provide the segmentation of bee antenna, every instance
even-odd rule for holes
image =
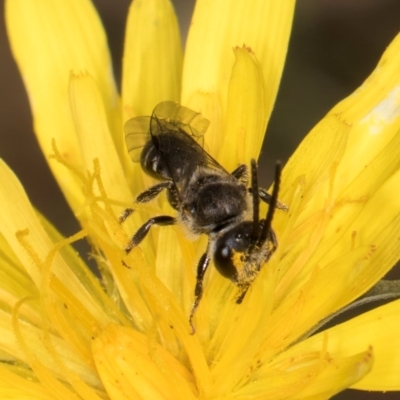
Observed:
[[[277,205],[280,182],[281,172],[281,162],[277,160],[275,168],[275,175],[273,189],[269,206],[264,225],[259,239],[258,244],[261,245],[267,240],[269,233],[271,229],[272,221],[275,209]]]
[[[253,201],[253,232],[252,234],[253,238],[258,239],[260,231],[259,214],[259,209],[260,201],[259,197],[258,174],[257,162],[253,158],[251,161],[251,186]]]

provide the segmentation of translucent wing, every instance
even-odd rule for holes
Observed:
[[[134,162],[139,162],[143,146],[151,139],[150,132],[150,117],[145,117],[141,116],[141,117],[132,118],[126,122],[124,127],[125,131],[125,139],[129,155]]]
[[[131,158],[134,162],[139,162],[142,149],[149,140],[152,140],[151,135],[161,135],[166,132],[175,131],[182,131],[191,136],[201,147],[203,144],[203,136],[209,125],[209,121],[199,113],[171,101],[166,101],[158,104],[153,112],[152,117],[136,117],[127,121],[125,125],[125,139],[128,151]]]
[[[165,128],[163,129],[176,130],[181,130],[185,132],[189,135],[201,145],[202,145],[203,136],[209,125],[209,121],[201,115],[201,114],[179,104],[171,101],[166,101],[158,104],[153,112],[152,118],[152,128],[157,126],[153,124],[158,120]]]
[[[191,178],[199,168],[222,172],[229,176],[231,175],[213,158],[205,151],[202,145],[203,135],[209,124],[209,121],[205,119],[202,115],[187,108],[172,102],[163,102],[156,107],[151,118],[151,136],[154,144],[163,160],[163,163],[168,166],[169,173],[176,186],[178,192],[184,191]]]

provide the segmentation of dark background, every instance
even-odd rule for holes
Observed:
[[[286,160],[311,128],[339,101],[354,91],[373,70],[384,50],[399,31],[400,25],[400,0],[298,0],[287,60],[277,101],[268,130],[268,136],[260,161],[264,177],[263,185],[267,184],[276,159]],[[0,22],[0,155],[17,174],[34,205],[51,220],[64,235],[71,235],[79,229],[75,220],[48,169],[32,131],[32,121],[26,94],[8,46],[3,17]],[[101,16],[107,32],[114,61],[114,69],[119,83],[125,21],[130,0],[93,0]],[[194,4],[194,0],[174,0],[184,38],[186,35]],[[335,399],[400,399],[400,393],[377,394],[349,390],[336,396]],[[0,0],[2,11],[4,0]]]

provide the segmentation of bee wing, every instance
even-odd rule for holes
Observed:
[[[181,130],[185,132],[201,145],[203,144],[203,136],[210,123],[208,120],[199,113],[172,101],[164,101],[157,105],[153,112],[151,126],[152,130],[152,134],[157,132],[162,133],[158,130],[160,122],[166,129],[173,130]]]
[[[127,121],[124,126],[125,134],[125,139],[129,155],[134,162],[140,162],[142,149],[149,140],[151,140],[151,135],[155,136],[172,131],[182,131],[190,136],[201,146],[203,146],[204,140],[204,134],[209,125],[209,121],[199,113],[171,101],[165,101],[158,104],[153,112],[152,117],[144,116],[135,117]]]
[[[228,175],[230,174],[223,167],[204,150],[203,145],[203,141],[204,133],[209,125],[209,121],[200,114],[176,103],[168,101],[160,103],[155,109],[152,115],[150,125],[151,135],[156,146],[169,170],[178,192],[182,191],[187,183],[196,171],[200,168],[222,171]]]
[[[150,122],[151,118],[149,117],[140,116],[131,119],[126,122],[124,127],[125,133],[125,141],[127,146],[128,152],[131,158],[135,162],[139,162],[143,146],[151,139],[150,132]]]

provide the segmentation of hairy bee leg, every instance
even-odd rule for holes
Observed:
[[[181,202],[181,200],[175,184],[173,184],[169,189],[168,187],[167,194],[168,202],[170,203],[171,207],[178,211],[179,210],[179,206]]]
[[[157,225],[162,226],[173,225],[177,222],[174,217],[163,215],[165,216],[160,216],[154,217],[150,219],[143,225],[139,228],[125,248],[126,255],[135,247],[142,242],[142,241],[147,235],[152,225]]]
[[[243,183],[243,184],[247,185],[248,179],[248,169],[247,165],[243,164],[241,164],[230,174],[235,177],[238,181]]]
[[[240,292],[236,299],[236,304],[241,304],[250,286],[251,285],[247,285],[244,287],[240,288]]]
[[[195,291],[195,299],[190,313],[189,320],[189,324],[191,328],[191,334],[195,334],[195,329],[193,323],[193,318],[196,311],[198,307],[203,294],[203,279],[210,262],[210,258],[208,255],[208,251],[201,256],[198,264],[197,271]]]
[[[119,222],[120,224],[124,222],[134,211],[134,209],[132,208],[126,208],[122,213],[119,218]]]
[[[173,185],[173,181],[166,181],[152,186],[141,193],[136,197],[135,203],[146,203],[154,199],[158,195],[165,189],[172,190]],[[134,208],[126,208],[122,213],[119,218],[119,223],[123,223],[134,211]]]
[[[163,190],[167,189],[171,189],[171,187],[175,184],[171,181],[165,181],[163,182],[162,182],[152,186],[141,193],[137,196],[135,202],[138,203],[146,203],[152,200],[160,194]]]

